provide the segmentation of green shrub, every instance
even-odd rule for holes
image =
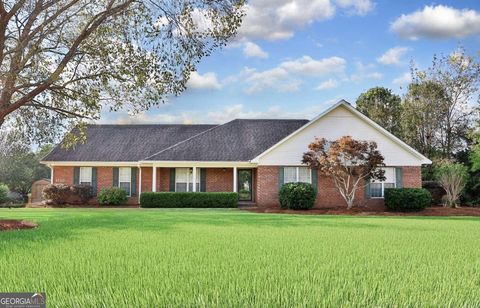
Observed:
[[[119,205],[127,203],[128,197],[127,193],[124,189],[116,187],[113,187],[109,188],[103,188],[99,193],[97,197],[98,202],[102,205]]]
[[[233,192],[146,192],[141,194],[140,201],[140,206],[146,208],[233,208],[238,206],[238,194]]]
[[[46,186],[43,190],[43,195],[45,200],[47,204],[52,205],[72,204],[81,205],[87,203],[91,196],[92,187],[87,185],[72,185],[72,186],[61,184],[51,184]]]
[[[9,189],[7,185],[3,184],[0,183],[0,204],[9,201],[8,194],[9,196]]]
[[[431,204],[432,200],[432,196],[428,190],[421,188],[386,188],[385,191],[385,206],[391,210],[396,211],[418,211],[422,210],[426,207]]]
[[[281,188],[279,192],[279,199],[281,207],[285,209],[285,208],[297,210],[304,210],[311,209],[313,206],[316,198],[316,194],[315,190],[311,184],[307,183],[285,183]]]

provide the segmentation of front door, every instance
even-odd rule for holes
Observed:
[[[238,186],[239,200],[242,201],[251,201],[253,200],[252,173],[252,169],[239,169],[238,172]]]

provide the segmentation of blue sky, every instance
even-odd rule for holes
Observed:
[[[133,117],[124,112],[103,112],[100,123],[222,123],[235,118],[312,118],[326,108],[342,98],[354,103],[359,94],[373,86],[385,86],[399,94],[403,93],[409,77],[409,64],[412,60],[421,68],[427,67],[431,62],[433,54],[449,54],[459,46],[464,46],[469,54],[478,55],[480,43],[480,0],[433,2],[429,1],[355,0],[250,0],[247,6],[245,19],[237,37],[229,46],[213,53],[210,57],[203,59],[188,84],[188,89],[178,97],[171,98],[167,104]]]

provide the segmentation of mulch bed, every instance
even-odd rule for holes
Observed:
[[[349,209],[345,207],[329,208],[316,209],[300,211],[288,210],[277,208],[265,208],[250,207],[242,209],[257,213],[267,213],[290,214],[321,215],[340,215],[363,216],[480,216],[480,207],[463,207],[457,208],[435,207],[429,207],[422,211],[416,212],[394,212],[383,210],[379,210],[362,207],[358,207]]]
[[[38,225],[34,223],[23,220],[0,220],[0,231],[16,230],[23,229],[29,229],[36,228]]]

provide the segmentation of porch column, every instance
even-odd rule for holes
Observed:
[[[196,179],[197,167],[194,166],[193,169],[193,190],[191,191],[196,192]]]
[[[237,192],[238,185],[237,184],[237,168],[236,165],[233,169],[233,192]]]
[[[142,170],[141,166],[137,167],[139,168],[139,183],[138,192],[137,196],[138,194],[139,198],[142,192]]]
[[[49,165],[49,166],[51,170],[51,184],[54,184],[54,169],[53,165]]]
[[[153,166],[152,183],[152,192],[156,192],[157,180],[157,167],[155,166]]]

